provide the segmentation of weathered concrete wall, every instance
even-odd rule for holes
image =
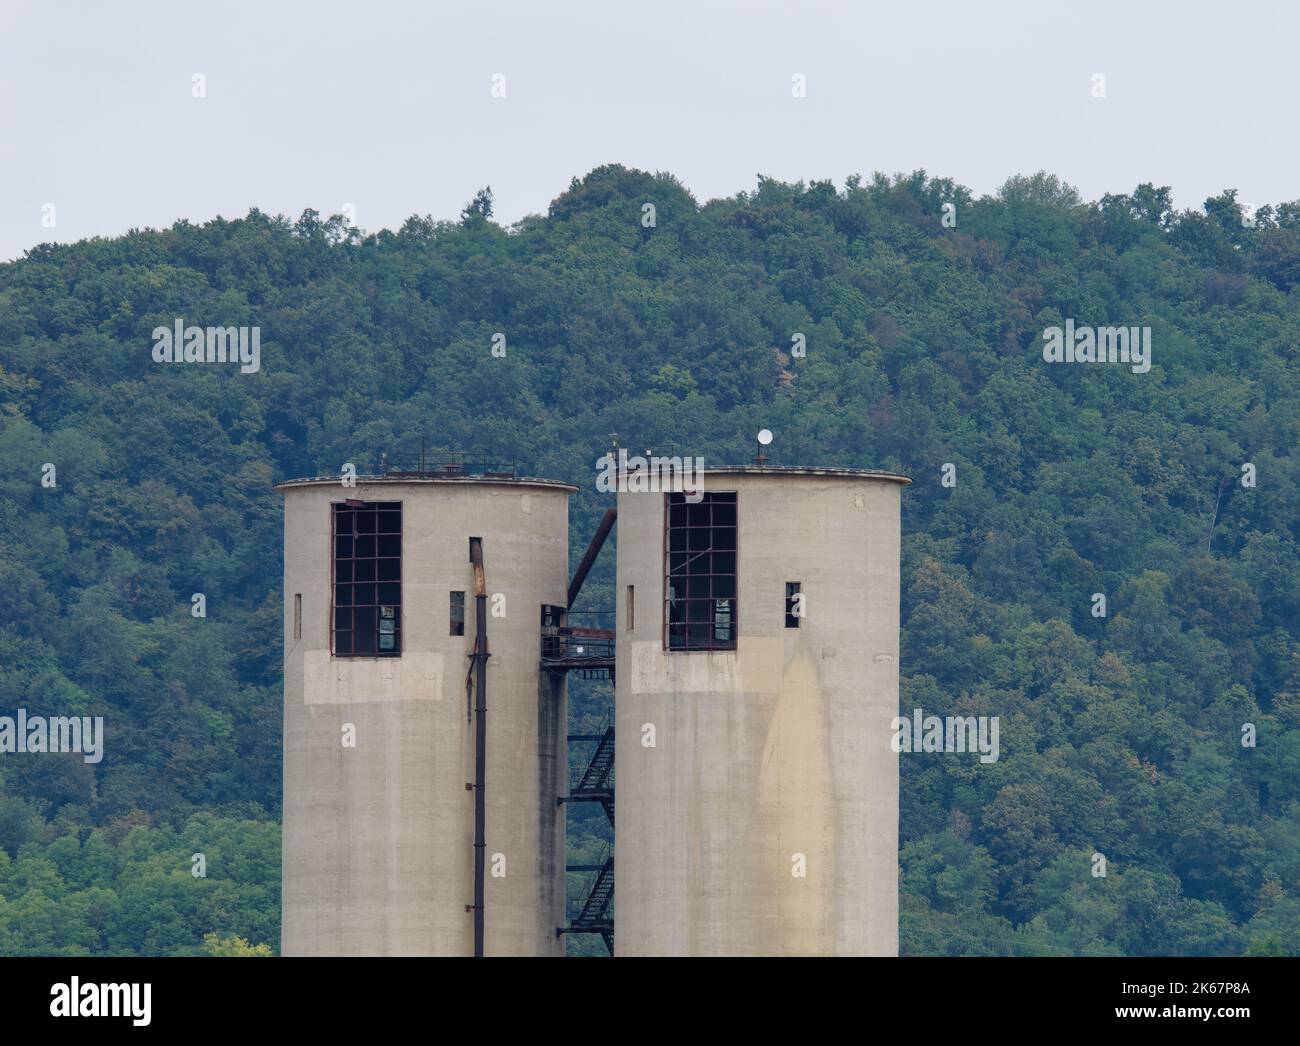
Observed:
[[[488,593],[505,595],[505,617],[489,616],[486,821],[485,951],[489,955],[561,955],[554,928],[563,920],[564,814],[556,799],[566,790],[564,683],[538,678],[540,604],[565,602],[567,579],[567,486],[476,480],[360,481],[354,489],[331,483],[285,485],[284,823],[282,952],[286,955],[472,955],[473,845],[473,733],[464,686],[475,635],[470,536],[482,536]],[[403,502],[402,656],[398,658],[335,658],[330,655],[331,504],[346,499]],[[466,635],[449,636],[449,591],[466,591]],[[294,594],[302,596],[302,637],[294,640]],[[342,747],[343,724],[355,724],[356,748]],[[493,854],[505,855],[505,877],[492,877]]]
[[[890,722],[898,713],[900,478],[785,472],[707,473],[706,490],[738,492],[738,650],[726,652],[667,652],[663,639],[664,515],[662,494],[620,494],[617,543],[618,629],[616,703],[616,949],[618,955],[897,955],[898,758],[890,747]],[[807,615],[798,629],[784,628],[786,581],[801,581]],[[627,630],[627,585],[636,587],[635,628]],[[806,878],[792,875],[795,854],[806,860]],[[642,745],[647,723],[656,729],[655,748]]]

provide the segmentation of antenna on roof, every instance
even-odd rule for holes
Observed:
[[[770,445],[773,439],[773,433],[769,430],[765,428],[759,431],[757,435],[757,441],[758,447],[756,455],[754,459],[754,464],[759,467],[763,467],[767,463],[768,459],[763,453],[763,447]]]

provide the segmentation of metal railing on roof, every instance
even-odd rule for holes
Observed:
[[[439,449],[431,451],[422,448],[419,457],[413,460],[390,459],[387,454],[382,455],[376,474],[397,478],[413,478],[459,476],[482,476],[494,478],[519,478],[518,459],[501,460],[484,451],[445,450]]]

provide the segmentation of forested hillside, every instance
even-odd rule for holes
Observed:
[[[615,431],[623,445],[745,463],[760,426],[774,431],[773,462],[886,468],[914,478],[904,494],[902,709],[1001,717],[1001,757],[902,755],[901,943],[905,954],[1300,953],[1300,202],[1244,214],[1232,191],[1185,211],[1152,185],[1088,204],[1052,176],[1015,177],[988,199],[925,175],[792,185],[761,178],[754,191],[701,205],[674,178],[606,166],[573,183],[543,215],[501,228],[485,191],[453,223],[413,217],[398,231],[367,235],[309,210],[296,222],[263,214],[34,250],[0,270],[0,713],[104,715],[105,758],[0,754],[0,954],[192,953],[278,948],[281,580],[278,480],[419,455],[420,441],[519,461],[521,471],[580,484],[572,509],[574,562],[610,497],[595,491],[595,463]],[[1044,362],[1043,330],[1066,323],[1151,327],[1152,368]],[[152,330],[185,324],[261,327],[261,368],[154,362]],[[607,830],[599,810],[572,819],[573,860],[591,858]],[[587,610],[613,607],[609,554],[582,596]],[[604,714],[599,692],[575,700],[575,728]],[[192,594],[205,594],[206,618],[192,617]],[[206,878],[190,874],[194,853],[205,855]]]

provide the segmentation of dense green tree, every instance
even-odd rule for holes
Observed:
[[[0,757],[0,954],[263,953],[278,943],[281,594],[279,479],[415,461],[422,439],[581,483],[570,510],[576,558],[607,501],[593,489],[594,464],[616,432],[624,445],[743,463],[761,426],[774,430],[774,461],[897,469],[915,480],[904,496],[902,709],[1000,717],[1000,760],[901,755],[901,939],[904,952],[950,954],[1300,954],[1300,362],[1300,201],[1246,210],[1231,189],[1185,211],[1152,182],[1092,204],[1051,174],[1015,176],[986,198],[926,173],[792,184],[761,176],[752,191],[701,204],[673,176],[605,165],[574,181],[547,210],[505,228],[494,222],[487,188],[452,222],[419,216],[374,235],[308,210],[296,221],[260,213],[33,250],[0,270],[0,708],[105,717],[105,759]],[[192,323],[260,327],[260,370],[155,364],[150,332],[181,317]],[[1152,370],[1044,364],[1042,332],[1063,322],[1152,327]],[[570,811],[573,860],[600,861],[611,835],[600,810]],[[609,688],[573,683],[574,728],[600,730]],[[584,589],[582,611],[612,607],[611,565],[602,561]],[[193,593],[206,594],[207,617],[190,616]],[[507,334],[507,356],[490,354],[493,333]],[[206,877],[191,875],[193,854],[206,855]]]

